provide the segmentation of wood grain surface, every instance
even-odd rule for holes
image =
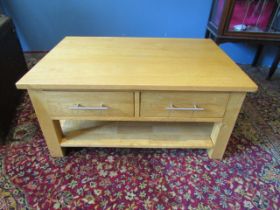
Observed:
[[[145,38],[78,37],[66,37],[52,50],[30,71],[17,83],[17,87],[21,89],[71,89],[134,90],[192,90],[199,91],[203,90],[208,91],[256,91],[257,87],[245,73],[211,40],[203,39]]]

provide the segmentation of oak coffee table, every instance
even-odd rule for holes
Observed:
[[[65,147],[88,147],[153,148],[206,148],[210,158],[222,159],[225,150],[239,112],[247,92],[253,92],[257,90],[257,86],[213,41],[205,39],[135,38],[83,37],[66,37],[23,77],[16,84],[19,89],[27,89],[44,135],[50,154],[54,157],[63,157]]]

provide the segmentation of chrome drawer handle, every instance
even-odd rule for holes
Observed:
[[[185,107],[187,108],[183,107],[174,107],[173,103],[172,105],[171,103],[169,107],[166,107],[166,110],[173,111],[202,111],[206,109],[197,107],[197,105],[195,105],[192,107]]]
[[[95,107],[83,106],[79,104],[69,107],[70,110],[107,110],[110,108],[102,104],[99,106]]]

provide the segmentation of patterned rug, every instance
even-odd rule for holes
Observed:
[[[265,81],[264,69],[257,69],[243,66],[244,70],[259,84],[259,93],[248,95],[228,146],[223,161],[209,159],[205,150],[127,149],[104,149],[100,148],[72,149],[65,158],[54,158],[50,157],[31,104],[27,95],[25,94],[20,105],[9,137],[6,145],[0,147],[0,209],[156,209],[160,210],[169,209],[280,209],[280,85],[278,75],[272,82]],[[29,65],[36,63],[38,59],[28,58]]]

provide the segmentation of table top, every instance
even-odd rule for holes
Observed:
[[[253,81],[210,39],[188,39],[166,38],[136,38],[102,37],[66,37],[25,75],[16,84],[19,89],[73,90],[165,90],[188,91],[226,91],[249,92],[256,91],[257,87]]]

